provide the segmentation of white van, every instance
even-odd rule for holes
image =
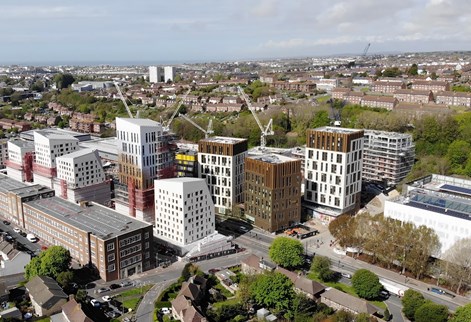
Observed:
[[[37,237],[33,234],[30,233],[26,235],[26,237],[30,242],[34,242],[33,243],[38,241]]]

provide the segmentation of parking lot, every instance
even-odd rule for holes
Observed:
[[[27,252],[33,256],[37,256],[41,250],[42,246],[41,243],[35,243],[31,242],[25,237],[27,232],[22,229],[18,227],[13,226],[13,224],[6,224],[6,221],[1,220],[0,223],[0,233],[3,234],[6,240],[12,243],[16,243],[19,250]],[[7,238],[6,236],[12,236]]]

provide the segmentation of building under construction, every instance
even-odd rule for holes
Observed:
[[[11,178],[21,182],[33,182],[33,171],[32,173],[34,154],[34,143],[30,141],[17,140],[13,140],[8,142],[8,159],[5,163],[8,175]]]
[[[149,223],[154,223],[155,219],[154,194],[154,180],[174,177],[175,172],[174,159],[175,148],[172,142],[174,136],[164,130],[160,123],[147,119],[117,118],[116,123],[118,146],[118,166],[119,182],[115,187],[115,209],[121,213]]]
[[[404,179],[411,170],[415,160],[415,147],[411,135],[407,134],[392,132],[369,130],[365,130],[364,135],[364,144],[362,180],[381,182],[387,185],[396,185]]]

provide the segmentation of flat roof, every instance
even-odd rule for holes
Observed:
[[[366,136],[373,135],[386,137],[391,138],[412,138],[412,136],[411,134],[395,132],[384,131],[376,130],[369,130],[365,129],[364,131],[364,135]]]
[[[13,139],[15,140],[10,140],[9,142],[14,145],[18,147],[29,147],[34,148],[34,143],[30,141],[28,141],[17,139]]]
[[[91,137],[89,133],[82,133],[69,130],[65,129],[55,128],[46,128],[48,129],[24,131],[20,133],[20,138],[31,141],[35,140],[34,139],[34,132],[44,132],[46,131],[52,135],[54,133],[57,135],[61,135],[61,138],[66,135],[72,136],[80,141],[86,141],[91,139]]]
[[[203,181],[204,183],[204,179],[200,178],[186,177],[180,177],[176,178],[160,179],[158,179],[159,184],[160,183],[171,182],[179,182],[183,183],[188,182],[198,182]]]
[[[343,128],[339,127],[323,126],[325,127],[321,127],[313,129],[313,130],[318,131],[320,131],[332,133],[339,133],[343,134],[354,133],[363,131],[364,130],[357,129]]]
[[[279,154],[270,153],[272,154],[267,154],[255,156],[256,155],[249,156],[249,158],[256,160],[257,160],[268,163],[277,164],[288,162],[297,161],[300,159],[293,158]]]
[[[13,179],[5,175],[1,174],[0,175],[0,192],[5,193],[6,193],[13,190],[22,188],[27,187],[27,185],[19,181]]]
[[[38,130],[34,132],[36,133],[50,139],[63,139],[74,140],[79,141],[79,139],[67,133],[62,133],[48,129],[43,129],[45,130]]]
[[[206,138],[200,141],[202,141],[219,143],[230,144],[234,144],[245,141],[247,140],[243,138],[225,137],[217,136],[215,137]]]
[[[111,239],[135,230],[144,228],[152,225],[121,214],[111,209],[93,203],[87,206],[80,206],[58,197],[52,197],[32,201],[25,203],[28,205],[59,220],[71,225],[83,231],[89,232],[94,235],[103,240]]]
[[[4,174],[0,174],[0,193],[6,193],[11,192],[21,197],[25,197],[33,195],[37,195],[39,193],[49,192],[53,192],[54,190],[44,186],[38,184],[30,185],[24,183],[11,178]]]
[[[153,120],[141,118],[116,118],[125,121],[129,123],[141,126],[161,126],[161,124],[160,123]]]
[[[94,150],[89,148],[84,148],[86,149],[81,149],[58,157],[56,158],[65,159],[72,159],[74,158],[83,156],[94,152]]]

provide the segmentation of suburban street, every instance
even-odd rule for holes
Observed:
[[[320,234],[309,238],[302,241],[308,253],[328,256],[332,261],[332,269],[341,272],[347,272],[353,274],[357,269],[364,268],[373,272],[380,277],[397,282],[419,291],[427,298],[439,304],[446,305],[452,312],[459,306],[466,304],[469,300],[458,295],[454,298],[438,295],[426,290],[431,286],[413,279],[408,279],[408,283],[404,283],[405,278],[397,273],[360,261],[344,255],[337,255],[328,244],[332,238],[325,226]],[[275,236],[255,228],[249,229],[245,232],[241,231],[240,226],[237,222],[227,222],[219,232],[234,236],[234,242],[247,251],[196,263],[205,272],[212,268],[226,267],[239,264],[242,259],[252,253],[260,257],[268,258],[268,249]],[[185,263],[177,262],[166,268],[160,268],[134,276],[130,278],[137,285],[156,284],[145,297],[138,309],[136,316],[139,316],[139,321],[152,321],[153,303],[161,291],[174,280],[178,278]],[[393,317],[393,321],[403,322],[401,298],[392,295],[385,301]],[[342,282],[347,284],[351,281],[343,278]],[[112,294],[112,291],[106,294]]]

